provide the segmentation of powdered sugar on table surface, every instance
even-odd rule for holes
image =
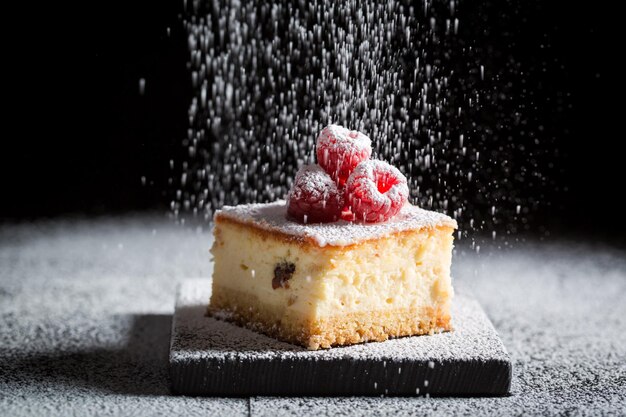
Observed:
[[[280,200],[272,203],[262,204],[251,204],[235,206],[226,206],[216,213],[216,217],[222,217],[270,231],[280,233],[311,242],[321,247],[328,246],[346,246],[391,235],[395,233],[406,231],[433,228],[440,226],[458,227],[456,221],[444,214],[426,210],[407,204],[402,209],[393,219],[382,223],[370,223],[339,221],[331,223],[301,224],[287,218],[285,201]]]
[[[266,397],[238,398],[200,398],[172,396],[169,390],[168,359],[171,324],[177,285],[190,277],[204,277],[208,289],[213,265],[210,259],[211,233],[176,226],[159,216],[127,216],[110,218],[48,220],[0,226],[0,416],[115,416],[119,415],[164,416],[294,416],[311,415],[354,416],[389,415],[398,416],[491,415],[624,415],[626,404],[626,302],[626,250],[588,238],[542,242],[535,240],[502,252],[483,244],[479,254],[466,248],[470,243],[460,240],[451,266],[455,285],[461,295],[469,287],[495,327],[513,362],[511,396],[491,398],[361,398],[288,398]]]

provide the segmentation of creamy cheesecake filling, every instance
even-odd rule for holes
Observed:
[[[418,231],[401,233],[388,237],[356,245],[348,250],[340,250],[331,255],[330,264],[320,282],[321,289],[316,311],[316,317],[331,316],[362,311],[387,311],[402,309],[419,309],[425,307],[434,307],[448,303],[452,294],[450,270],[452,242],[451,229],[432,229],[426,232]]]

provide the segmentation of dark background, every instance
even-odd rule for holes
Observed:
[[[151,209],[166,211],[169,201],[167,185],[169,159],[180,160],[182,155],[181,139],[186,135],[188,106],[191,98],[190,77],[186,68],[187,57],[186,36],[182,24],[183,2],[108,2],[67,9],[42,10],[17,26],[3,61],[11,75],[5,79],[5,105],[9,106],[2,142],[0,177],[1,194],[0,219],[6,222],[70,214],[93,215]],[[621,240],[625,229],[620,201],[624,190],[621,118],[621,86],[612,79],[612,53],[617,38],[608,33],[616,27],[607,22],[610,12],[599,7],[576,6],[564,1],[546,2],[533,0],[522,2],[488,2],[462,4],[460,19],[488,49],[510,53],[526,73],[524,88],[534,93],[520,98],[534,113],[528,123],[550,128],[559,157],[555,162],[563,171],[554,170],[555,192],[543,196],[551,204],[541,205],[535,221],[560,232],[579,231]],[[139,78],[146,78],[145,95],[139,95]]]

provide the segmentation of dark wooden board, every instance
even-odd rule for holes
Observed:
[[[512,368],[509,356],[491,323],[477,302],[468,296],[458,295],[454,299],[453,316],[454,331],[437,335],[400,338],[378,343],[370,343],[324,350],[310,351],[204,315],[210,295],[210,280],[190,280],[183,283],[179,291],[173,322],[170,356],[171,389],[177,394],[219,396],[281,395],[285,396],[320,395],[348,396],[357,395],[375,396],[386,395],[413,396],[417,395],[450,396],[471,395],[494,396],[509,394]]]

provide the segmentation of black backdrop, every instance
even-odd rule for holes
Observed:
[[[167,211],[168,202],[166,185],[169,159],[181,159],[180,143],[187,129],[187,110],[191,95],[190,78],[185,66],[187,57],[186,38],[182,24],[183,2],[116,1],[47,10],[24,10],[13,24],[4,61],[11,76],[6,78],[5,103],[9,106],[2,142],[0,219],[11,221],[71,214],[88,215],[150,209]],[[526,88],[535,90],[533,101],[539,104],[539,117],[529,122],[553,127],[563,173],[554,177],[560,187],[568,187],[568,192],[545,195],[552,207],[544,207],[536,218],[558,230],[574,230],[622,238],[625,228],[618,202],[625,190],[621,147],[624,129],[620,129],[621,87],[611,76],[617,38],[608,32],[617,28],[608,22],[610,11],[584,4],[575,7],[572,2],[531,0],[523,2],[486,1],[479,4],[492,26],[473,25],[477,37],[499,49],[514,42],[516,59],[528,68],[545,61],[549,63],[526,79]],[[556,111],[550,106],[557,94],[563,97],[564,109]],[[139,78],[146,78],[145,95],[139,95]],[[501,15],[507,15],[507,28],[502,27]],[[463,10],[476,6],[470,1],[462,5]],[[609,105],[610,96],[619,97],[614,106]],[[549,52],[540,46],[549,39]]]

